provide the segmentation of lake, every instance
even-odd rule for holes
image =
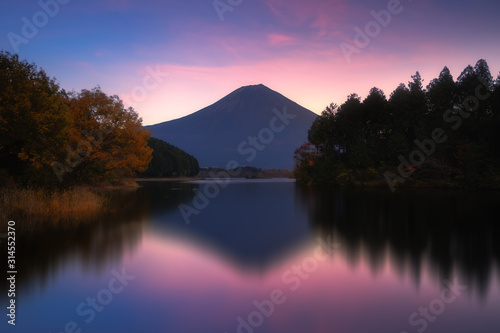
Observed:
[[[16,328],[8,325],[5,313],[0,327],[2,332],[109,332],[252,333],[437,332],[500,332],[500,237],[497,231],[500,196],[498,192],[471,192],[436,190],[399,190],[393,193],[386,189],[318,189],[302,188],[290,180],[245,180],[241,179],[182,182],[143,182],[141,189],[114,191],[109,214],[79,227],[62,224],[35,234],[18,233],[16,246],[18,267]],[[4,314],[7,305],[6,294],[3,290],[0,298]],[[8,289],[4,280],[2,290]]]

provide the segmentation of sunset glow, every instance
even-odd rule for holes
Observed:
[[[49,9],[44,9],[35,1],[22,0],[3,4],[0,49],[18,54],[45,69],[50,76],[54,76],[65,90],[91,89],[99,84],[106,93],[119,95],[127,105],[133,106],[148,125],[181,117],[205,107],[241,86],[261,83],[319,114],[330,102],[343,103],[347,95],[355,92],[364,98],[373,86],[379,87],[389,96],[399,83],[407,83],[416,70],[420,71],[426,86],[446,64],[456,78],[464,68],[482,58],[487,60],[495,77],[500,68],[497,61],[500,48],[500,24],[496,17],[500,5],[495,1],[464,2],[457,6],[456,2],[408,1],[355,1],[335,0],[294,1],[272,0],[244,1],[224,13],[222,22],[211,1],[149,0],[65,2],[45,1]],[[352,45],[359,29],[373,36],[347,58],[342,50],[341,43]],[[144,86],[145,79],[149,73],[148,69],[161,69],[161,76]],[[38,24],[36,34],[25,26],[27,21]],[[396,7],[390,18],[384,17],[382,12]],[[381,15],[384,24],[376,23],[376,15]],[[28,39],[22,32],[28,32]]]

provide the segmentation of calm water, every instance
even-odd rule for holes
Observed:
[[[289,333],[398,332],[500,332],[500,238],[495,227],[498,223],[499,192],[471,193],[438,191],[398,192],[391,194],[388,189],[368,190],[305,190],[288,181],[242,181],[235,181],[223,188],[213,182],[175,183],[144,183],[141,189],[114,193],[112,213],[89,225],[77,228],[59,227],[29,236],[18,233],[18,290],[16,328],[9,326],[3,309],[1,332],[119,332],[240,333],[263,332]],[[7,294],[2,291],[0,298],[4,310]],[[206,199],[194,195],[197,191],[209,195]],[[178,207],[181,203],[184,210],[184,217]],[[8,289],[3,281],[2,290]]]

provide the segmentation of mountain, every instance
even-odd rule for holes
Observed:
[[[151,132],[153,137],[163,140],[189,153],[197,158],[201,167],[221,167],[226,168],[229,162],[233,160],[243,166],[252,166],[265,169],[293,169],[293,151],[307,140],[307,134],[310,127],[317,115],[278,93],[261,84],[239,88],[210,106],[182,118],[153,125],[147,127]],[[228,168],[233,168],[235,164],[231,162]]]

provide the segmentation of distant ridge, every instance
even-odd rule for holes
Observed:
[[[293,169],[293,152],[307,139],[307,133],[313,121],[318,115],[263,85],[259,84],[241,87],[213,104],[185,117],[153,125],[147,127],[151,132],[153,137],[158,138],[178,147],[197,158],[201,167],[225,167],[229,161],[234,160],[241,165],[253,166],[266,169]]]

